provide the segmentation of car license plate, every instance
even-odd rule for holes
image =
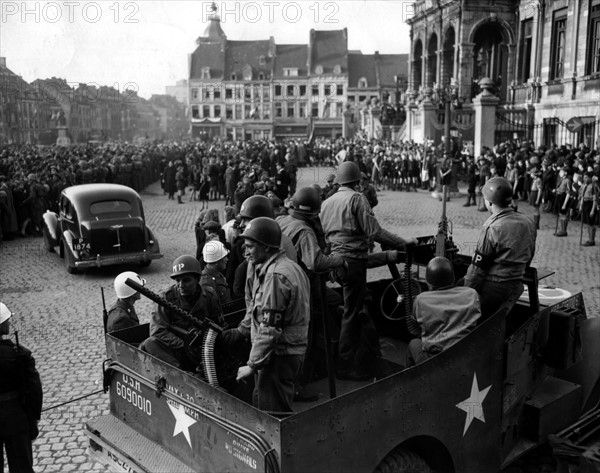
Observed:
[[[80,240],[76,242],[74,240],[73,245],[73,250],[78,251],[82,251],[87,250],[88,252],[91,248],[90,242],[86,242],[80,239]]]

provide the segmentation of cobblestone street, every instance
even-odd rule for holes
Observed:
[[[165,196],[156,182],[142,193],[146,217],[159,242],[164,258],[153,262],[149,268],[125,267],[111,267],[88,271],[79,275],[68,275],[60,256],[45,251],[42,238],[30,238],[4,242],[0,245],[0,299],[15,313],[12,328],[19,331],[20,342],[34,352],[44,389],[44,411],[40,425],[40,435],[34,443],[35,472],[70,471],[101,472],[105,468],[88,460],[84,430],[85,420],[108,412],[108,395],[100,393],[60,407],[55,406],[102,389],[102,363],[105,357],[102,317],[101,286],[105,290],[107,309],[114,303],[113,278],[126,268],[138,271],[147,281],[147,286],[156,292],[170,283],[170,266],[174,259],[183,254],[195,254],[194,222],[200,210],[199,202],[189,202],[189,194],[184,197],[185,205],[179,205]],[[572,293],[583,292],[588,316],[600,316],[600,245],[586,248],[579,246],[579,222],[570,222],[568,238],[554,238],[555,218],[553,214],[543,214],[538,235],[534,266],[556,272],[540,284],[564,288]],[[436,234],[442,204],[427,191],[414,192],[381,191],[375,213],[383,227],[404,236],[422,236]],[[447,206],[447,215],[450,221],[454,240],[462,254],[472,255],[481,226],[489,214],[461,206],[467,197],[451,198]],[[331,168],[302,168],[298,187],[314,182],[322,184]],[[135,306],[142,323],[149,322],[153,303],[143,297]],[[528,215],[534,210],[522,201],[518,209]],[[386,268],[371,273],[370,278],[388,276]],[[211,206],[222,210],[224,201],[211,202]]]

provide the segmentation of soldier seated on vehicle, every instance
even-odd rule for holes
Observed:
[[[408,318],[408,327],[411,334],[419,336],[409,342],[406,363],[407,367],[423,362],[456,343],[474,329],[481,316],[479,296],[475,290],[469,287],[454,286],[454,271],[451,263],[446,257],[434,257],[428,264],[426,270],[426,280],[429,290],[418,295],[414,300],[412,318]]]
[[[200,281],[201,271],[200,264],[194,256],[188,255],[183,255],[174,260],[171,277],[176,283],[167,288],[160,296],[177,306],[191,317],[186,317],[175,311],[157,304],[153,313],[150,325],[150,337],[140,344],[140,349],[178,368],[193,371],[197,368],[185,351],[183,333],[187,332],[194,328],[193,318],[201,321],[207,318],[220,325],[224,325],[221,305],[217,294],[214,289],[208,286],[201,286]]]
[[[135,302],[141,298],[139,293],[125,283],[126,279],[131,279],[144,287],[146,281],[134,272],[128,271],[120,274],[114,279],[114,288],[118,299],[108,312],[106,323],[106,329],[107,333],[131,327],[138,326],[140,323],[134,307]]]

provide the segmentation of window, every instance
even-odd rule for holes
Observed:
[[[316,118],[317,116],[318,118],[319,111],[318,102],[314,103],[312,103],[311,110],[311,116]]]
[[[519,76],[521,82],[525,83],[531,76],[531,69],[530,71],[531,64],[532,48],[533,26],[533,18],[525,20],[521,23],[521,34]]]
[[[245,119],[249,119],[251,118],[252,110],[252,106],[247,104],[247,105],[244,106],[244,117]]]
[[[336,105],[336,116],[338,117],[342,117],[343,115],[343,104],[339,102],[337,102]]]
[[[264,80],[265,78],[265,77],[263,72],[259,72],[258,75],[258,80]]]
[[[269,104],[264,104],[262,107],[262,115],[263,119],[270,119],[271,115],[271,111],[270,106]]]
[[[259,85],[255,85],[254,88],[253,96],[253,100],[256,102],[258,102],[260,101],[261,93],[261,86]]]
[[[232,73],[231,72],[230,79],[234,81],[237,80],[237,76],[236,73]]]
[[[233,97],[233,91],[231,87],[229,87],[225,89],[225,99],[232,99]]]
[[[306,109],[307,107],[305,102],[299,102],[299,117],[302,118],[307,118],[306,111]]]
[[[341,66],[338,64],[336,64],[333,69],[333,73],[336,74],[341,74]]]
[[[362,77],[361,77],[358,82],[358,88],[366,88],[368,87],[368,83],[366,78]]]
[[[204,90],[204,100],[206,101],[210,101],[210,88],[208,87],[207,86]]]
[[[247,81],[252,80],[252,68],[248,65],[244,67],[243,72],[243,79]]]
[[[207,67],[202,67],[201,72],[201,78],[204,79],[210,79],[210,67],[206,66]]]
[[[311,90],[312,96],[318,96],[319,94],[319,85],[312,85]]]
[[[197,98],[198,100],[198,89],[196,88],[192,88],[192,99],[196,100]]]
[[[303,97],[306,96],[306,85],[300,85],[299,88],[299,95]]]
[[[327,98],[328,97],[331,95],[331,86],[329,85],[325,85],[324,90],[324,94]]]
[[[551,59],[550,80],[562,79],[564,72],[564,64],[566,49],[566,33],[567,9],[565,8],[554,12],[554,16],[552,30],[551,53]]]
[[[235,105],[235,119],[239,120],[243,118],[242,113],[242,105]]]
[[[275,117],[277,118],[281,118],[282,116],[282,103],[280,102],[276,102],[275,105]]]
[[[252,97],[251,98],[252,91],[250,86],[246,87],[244,87],[244,97],[245,97],[244,101],[246,102],[250,102]]]
[[[588,35],[588,56],[586,68],[586,73],[588,74],[600,73],[600,1],[596,0],[596,2],[592,3],[590,14],[590,19]]]
[[[226,119],[233,119],[233,106],[231,105],[226,105]]]
[[[213,90],[213,94],[214,100],[220,100],[221,96],[221,92],[219,88],[214,88]]]
[[[202,108],[203,118],[207,118],[210,117],[210,106],[206,105],[205,104]]]
[[[358,99],[359,102],[363,102],[366,101],[366,96],[364,95],[360,95]]]
[[[262,56],[259,56],[259,65],[264,66],[266,64],[266,60],[264,55],[260,55]]]
[[[263,101],[269,101],[270,99],[270,89],[268,85],[264,85],[262,91]]]
[[[337,84],[336,91],[336,95],[341,96],[343,95],[343,85],[341,84]]]
[[[282,94],[282,86],[280,85],[275,85],[275,95],[276,97],[280,97]]]
[[[287,88],[286,95],[289,97],[295,97],[295,86],[293,85],[288,85]]]
[[[221,115],[221,106],[219,105],[215,105],[214,108],[214,116],[215,118],[219,118]]]
[[[198,119],[200,118],[199,113],[199,108],[197,105],[193,105],[192,108],[192,118],[194,119]]]
[[[323,74],[323,66],[319,64],[315,68],[315,72],[318,76],[319,75]]]
[[[293,118],[295,115],[295,111],[294,102],[288,102],[287,105],[287,117],[289,118]]]
[[[298,76],[298,68],[283,68],[283,75],[286,76],[294,76],[294,77]]]

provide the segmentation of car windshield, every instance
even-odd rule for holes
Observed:
[[[90,210],[91,214],[98,216],[106,214],[123,213],[129,213],[131,210],[131,206],[128,201],[120,200],[112,200],[108,201],[93,202],[90,206]]]

